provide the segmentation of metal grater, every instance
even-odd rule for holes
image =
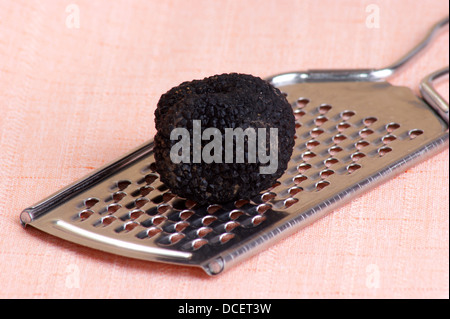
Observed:
[[[392,66],[382,69],[293,72],[279,75],[266,79],[286,94],[296,118],[296,142],[291,160],[283,176],[270,188],[250,200],[202,206],[190,200],[176,197],[160,180],[154,168],[153,141],[148,142],[120,158],[23,211],[20,216],[21,223],[73,242],[104,251],[139,259],[201,267],[210,275],[216,274],[322,217],[334,209],[448,146],[448,104],[433,90],[433,81],[448,73],[448,67],[432,74],[421,82],[422,98],[416,97],[409,88],[393,86],[384,80],[402,66],[427,45],[438,31],[448,26],[448,17],[436,24],[420,44]]]

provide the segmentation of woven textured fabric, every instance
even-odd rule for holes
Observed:
[[[20,211],[153,137],[155,133],[153,113],[160,95],[181,82],[226,72],[247,73],[263,77],[287,71],[323,68],[356,68],[381,67],[390,64],[418,42],[433,23],[449,13],[448,1],[334,1],[330,0],[308,1],[249,0],[245,1],[174,0],[168,1],[0,0],[0,230],[0,298],[449,298],[449,152],[445,151],[335,211],[326,217],[217,277],[208,277],[199,269],[134,260],[97,251],[55,238],[32,228],[24,230],[19,223]],[[437,38],[430,49],[389,81],[394,84],[407,86],[417,92],[418,83],[426,74],[449,64],[448,33]],[[448,100],[448,82],[443,82],[438,88]]]

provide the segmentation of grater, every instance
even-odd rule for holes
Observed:
[[[415,96],[410,89],[391,85],[385,80],[428,45],[438,31],[448,26],[448,16],[433,26],[423,40],[400,60],[386,68],[361,70],[324,70],[284,73],[266,79],[285,94],[292,106],[296,121],[296,130],[294,151],[285,173],[273,186],[251,199],[244,199],[222,204],[199,205],[193,201],[176,196],[159,179],[154,166],[153,141],[149,141],[113,162],[104,166],[20,213],[20,220],[23,226],[29,225],[55,236],[92,248],[137,259],[200,267],[209,275],[216,275],[267,247],[317,220],[338,207],[421,161],[448,147],[448,105],[433,88],[434,81],[448,74],[448,67],[427,76],[420,84],[421,97]]]

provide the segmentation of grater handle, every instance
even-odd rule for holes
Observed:
[[[442,79],[446,77],[448,78],[449,72],[449,66],[441,69],[434,72],[427,76],[421,81],[420,86],[420,91],[425,101],[446,121],[447,125],[449,125],[449,105],[447,101],[435,90],[434,86],[435,82]]]
[[[427,47],[432,41],[436,35],[448,27],[449,23],[449,16],[446,16],[431,27],[426,36],[412,49],[401,58],[392,64],[386,67],[378,69],[371,69],[325,70],[311,70],[279,74],[265,79],[276,87],[298,83],[308,82],[359,81],[381,81],[393,75],[406,64],[409,62]]]
[[[380,79],[383,79],[391,76],[425,49],[440,32],[448,27],[449,23],[449,16],[445,17],[433,25],[430,29],[425,37],[417,45],[398,60],[392,64],[384,68],[375,70],[372,75]]]

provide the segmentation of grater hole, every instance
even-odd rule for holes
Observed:
[[[172,199],[176,197],[176,195],[170,192],[167,192],[163,194],[163,202],[168,202]]]
[[[296,119],[299,119],[305,115],[306,115],[306,112],[304,110],[300,109],[295,109],[297,110],[293,110],[295,111],[293,112]]]
[[[268,192],[264,193],[261,197],[261,199],[263,202],[267,202],[275,198],[276,196],[277,195],[273,192]]]
[[[287,208],[295,204],[300,200],[296,198],[289,198],[285,200],[284,203],[285,208]]]
[[[207,210],[208,214],[213,214],[222,208],[222,206],[217,204],[213,204],[213,205],[208,206]]]
[[[328,168],[335,164],[339,163],[339,160],[335,158],[332,157],[327,159],[324,162],[325,166]]]
[[[171,209],[171,205],[167,204],[162,204],[157,207],[157,211],[159,214],[163,214],[170,210]]]
[[[107,206],[107,211],[108,215],[109,215],[116,213],[121,207],[122,209],[122,205],[115,203],[111,204]]]
[[[348,138],[344,135],[342,134],[338,134],[333,137],[333,142],[336,144],[338,144],[346,140]]]
[[[288,93],[284,92],[281,92],[281,93],[286,99],[288,97]]]
[[[129,180],[120,180],[122,181],[118,181],[116,185],[119,190],[119,191],[123,191],[125,189],[132,184],[131,183]]]
[[[173,244],[172,245],[177,243],[185,237],[185,235],[181,233],[173,233],[175,234],[171,234],[168,239],[169,240],[169,244]]]
[[[364,140],[360,140],[362,141],[357,141],[359,142],[355,143],[355,148],[359,150],[364,149],[362,148],[366,147],[370,145],[370,143]]]
[[[351,125],[350,124],[345,122],[340,122],[342,123],[339,123],[336,127],[339,132],[342,132],[347,129],[351,127]]]
[[[143,197],[140,198],[136,199],[134,204],[136,208],[140,208],[144,206],[151,201],[147,198]]]
[[[299,184],[304,181],[308,179],[307,178],[305,175],[298,175],[293,178],[293,182],[298,185]]]
[[[117,218],[113,216],[109,215],[109,216],[104,217],[101,219],[101,223],[103,226],[107,226],[114,222]]]
[[[195,235],[201,238],[205,237],[207,235],[213,231],[213,229],[209,227],[202,227],[197,230],[196,229]]]
[[[150,186],[146,185],[148,186],[144,186],[139,189],[139,192],[141,196],[145,196],[149,194],[150,192],[154,190],[155,189],[151,186]]]
[[[309,151],[304,153],[303,152],[302,157],[303,161],[307,162],[308,161],[317,156],[315,153]]]
[[[377,121],[378,119],[375,117],[365,117],[367,118],[363,119],[363,124],[367,127],[371,125]]]
[[[362,166],[358,164],[351,164],[347,166],[347,171],[350,175],[351,174],[360,169]]]
[[[127,196],[127,193],[126,193],[122,191],[118,191],[118,192],[113,193],[112,197],[113,201],[117,203],[118,202],[122,200],[123,198]]]
[[[174,231],[179,232],[181,232],[189,226],[189,223],[185,221],[180,221],[182,222],[177,222],[173,227]]]
[[[332,108],[332,106],[327,104],[323,104],[319,106],[318,110],[320,114],[325,114],[331,110]]]
[[[357,153],[353,153],[351,156],[352,161],[356,162],[357,161],[365,157],[366,155],[364,153],[360,152],[355,152]]]
[[[392,151],[392,148],[385,146],[386,147],[381,147],[378,151],[379,156],[381,157]]]
[[[96,198],[89,198],[84,201],[84,206],[88,209],[92,207],[97,204],[100,200]]]
[[[373,134],[374,132],[374,131],[368,128],[366,128],[362,129],[359,133],[359,135],[361,138],[365,138]]]
[[[259,214],[263,214],[272,207],[272,205],[265,203],[266,204],[261,204],[258,206],[257,206],[256,210]]]
[[[181,220],[185,220],[189,219],[193,214],[194,216],[194,211],[190,210],[184,210],[179,213],[179,216]]]
[[[159,175],[151,173],[153,174],[148,174],[144,177],[145,183],[149,185],[153,183],[154,181],[158,179],[158,176]]]
[[[224,224],[223,229],[227,232],[231,232],[231,231],[241,225],[238,222],[234,221],[230,221]]]
[[[239,210],[234,210],[229,213],[229,217],[231,220],[235,220],[239,218],[240,217],[245,214],[243,211]],[[212,215],[211,217],[213,217]]]
[[[191,245],[191,249],[196,250],[200,249],[202,247],[208,243],[209,242],[205,239],[196,239],[192,241]]]
[[[288,192],[290,196],[294,196],[294,195],[299,193],[304,190],[302,189],[304,188],[297,186],[293,186],[295,187],[291,187],[288,191]]]
[[[318,117],[314,120],[314,122],[316,126],[320,126],[327,122],[328,120],[328,118],[322,115]]]
[[[133,210],[128,213],[129,218],[132,220],[134,220],[138,218],[145,213],[143,212],[145,211],[138,209],[134,210]]]
[[[151,218],[152,225],[157,226],[161,224],[167,220],[168,219],[164,216],[158,215]]]
[[[326,187],[330,185],[330,182],[324,180],[317,182],[315,185],[316,190],[319,191],[320,191]]]
[[[145,231],[145,234],[147,238],[151,238],[162,232],[162,229],[161,229],[157,227],[151,227]]]
[[[258,216],[254,216],[251,220],[251,222],[253,226],[257,226],[261,224],[261,223],[267,219],[267,217],[266,216],[256,215]]]
[[[395,130],[401,127],[400,126],[398,123],[393,122],[386,125],[386,131],[390,133],[391,133]]]
[[[295,129],[298,129],[302,126],[301,123],[300,123],[297,121],[295,121]]]
[[[316,140],[311,140],[307,142],[306,143],[306,147],[310,150],[320,145],[320,142]]]
[[[388,144],[396,140],[397,138],[396,136],[392,135],[387,135],[382,138],[382,142],[385,144]]]
[[[320,178],[324,179],[334,174],[335,172],[333,170],[327,169],[322,171],[321,171],[319,175],[320,175]]]
[[[204,226],[208,226],[218,219],[216,216],[209,215],[204,217],[201,220],[202,225]]]
[[[91,209],[87,209],[85,210],[84,210],[80,212],[79,212],[78,216],[81,221],[83,221],[87,219],[92,215],[94,214],[94,211],[90,210]]]
[[[240,208],[249,203],[249,201],[244,199],[239,199],[241,200],[237,200],[234,204],[234,205],[236,208]]]
[[[219,236],[219,241],[221,244],[225,244],[226,243],[235,237],[235,234],[231,233],[226,233]]]
[[[353,111],[348,110],[341,113],[341,118],[345,121],[349,120],[349,119],[355,115],[357,114]]]
[[[310,131],[310,136],[313,138],[315,138],[319,136],[325,132],[323,129],[319,128],[314,128],[314,129]]]
[[[409,130],[408,136],[409,134],[410,139],[413,139],[423,134],[425,132],[422,130],[418,129],[414,129],[410,131]]]
[[[123,225],[123,230],[127,232],[129,232],[136,228],[139,224],[133,221],[129,222],[128,222]]]
[[[301,108],[299,109],[306,107],[306,106],[310,101],[309,99],[301,97],[302,98],[297,99],[296,104],[297,108]]]
[[[339,146],[334,146],[329,148],[328,152],[331,156],[335,156],[338,153],[343,151],[343,148]]]
[[[309,169],[312,168],[312,165],[307,163],[302,163],[298,165],[297,170],[299,173],[303,173]]]

